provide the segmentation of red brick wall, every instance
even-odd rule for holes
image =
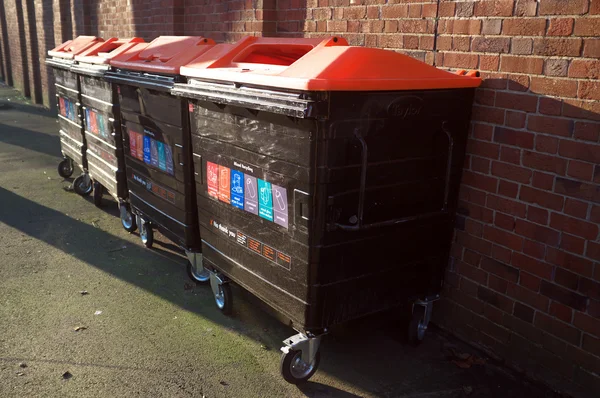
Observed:
[[[47,0],[34,3],[39,58],[44,58],[47,49],[75,34],[82,33],[105,36],[141,36],[148,40],[160,34],[202,35],[229,42],[247,34],[288,37],[342,35],[353,44],[397,50],[444,69],[477,68],[486,80],[476,95],[451,263],[446,276],[444,296],[434,312],[437,323],[470,341],[481,345],[502,360],[565,391],[577,394],[579,386],[588,391],[600,391],[600,84],[600,0],[497,0],[493,1],[347,0],[110,0]],[[16,6],[21,0],[7,0],[0,9],[3,72],[12,76],[15,85],[25,90],[27,82],[36,79],[35,49],[30,47],[29,7],[23,13],[25,42],[21,37]],[[50,80],[42,66],[41,85],[45,94]]]

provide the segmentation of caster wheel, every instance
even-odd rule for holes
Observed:
[[[72,161],[69,159],[65,159],[59,163],[58,168],[58,174],[63,178],[69,178],[73,174],[74,170]]]
[[[291,350],[287,353],[283,353],[280,362],[281,369],[280,369],[282,377],[289,383],[294,384],[299,384],[305,382],[312,377],[317,370],[320,362],[320,351],[317,352],[312,364],[306,364],[302,359],[301,351]]]
[[[101,207],[102,203],[103,187],[99,182],[94,182],[93,185],[93,197],[94,203],[96,207]]]
[[[187,268],[187,272],[188,276],[190,279],[198,284],[204,284],[210,281],[210,271],[208,271],[205,267],[202,272],[197,272],[195,268],[188,260]]]
[[[427,326],[424,324],[426,309],[423,305],[414,305],[414,307],[411,320],[409,324],[408,337],[409,343],[414,346],[418,346],[423,340]]]
[[[123,228],[128,232],[133,232],[137,229],[137,225],[135,216],[131,213],[127,205],[122,205],[121,210],[121,220]]]
[[[218,286],[218,293],[214,295],[216,304],[219,309],[222,313],[226,315],[230,315],[232,311],[232,298],[231,285],[225,283]]]
[[[93,186],[91,180],[88,175],[83,174],[73,180],[73,190],[78,194],[82,196],[86,196],[90,194],[93,190]]]
[[[146,248],[151,248],[153,244],[153,230],[150,224],[146,221],[142,220],[139,227],[140,229],[140,237],[142,241],[142,242]]]

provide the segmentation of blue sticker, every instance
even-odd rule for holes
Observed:
[[[151,139],[151,165],[157,168],[158,168],[159,161],[158,160],[158,154],[157,141],[156,141],[153,139]]]
[[[91,131],[90,122],[90,113],[89,109],[86,109],[85,112],[85,116],[86,128],[88,132]]]
[[[147,136],[144,136],[143,153],[143,159],[146,164],[151,164],[151,138]]]
[[[244,209],[244,174],[239,171],[231,169],[231,182],[230,186],[231,194],[231,204],[235,207],[240,209]]]
[[[157,140],[158,156],[159,169],[166,171],[166,161],[165,156],[164,145],[162,142],[158,141]]]
[[[259,216],[273,222],[273,209],[272,194],[271,183],[258,179],[259,212]]]
[[[174,174],[173,163],[173,158],[171,148],[169,145],[165,144],[164,145],[166,161],[166,172],[172,175]]]

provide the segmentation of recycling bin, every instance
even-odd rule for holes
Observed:
[[[170,90],[176,82],[184,81],[179,74],[180,66],[190,62],[214,45],[214,41],[202,37],[184,36],[162,36],[149,43],[138,43],[110,59],[111,70],[105,74],[106,80],[117,87],[119,102],[127,187],[131,211],[136,217],[141,239],[146,247],[153,247],[153,229],[158,229],[162,234],[184,249],[191,262],[199,261],[201,245],[199,235],[192,154],[186,104],[184,99],[170,95]]]
[[[217,45],[180,70],[188,82],[175,84],[172,93],[189,100],[189,105],[198,210],[204,270],[208,270],[217,306],[227,313],[231,308],[230,280],[251,292],[284,316],[299,333],[284,341],[281,371],[287,382],[298,383],[309,379],[319,366],[319,338],[333,325],[412,302],[411,341],[420,342],[431,315],[432,301],[439,297],[449,253],[474,90],[480,83],[477,72],[455,74],[438,69],[404,55],[379,49],[352,47],[342,38],[316,39],[280,39],[247,37],[235,44]]]
[[[92,36],[79,36],[74,39],[66,41],[57,47],[48,51],[48,58],[44,62],[54,70],[61,150],[64,159],[58,164],[58,172],[61,177],[68,178],[74,173],[75,164],[82,170],[83,174],[76,178],[73,183],[73,188],[79,195],[86,195],[91,193],[92,185],[87,172],[86,141],[84,133],[81,106],[81,97],[79,81],[76,74],[69,70],[74,62],[74,57],[104,39]]]
[[[118,94],[116,85],[106,81],[103,76],[110,68],[109,60],[145,40],[138,38],[124,39],[110,38],[93,46],[76,56],[71,71],[77,74],[79,80],[86,146],[86,153],[88,172],[93,184],[93,195],[95,206],[101,206],[104,189],[117,201],[121,210],[121,218],[123,227],[130,232],[136,230],[136,222],[129,209],[127,186],[125,175],[125,163],[124,159]]]

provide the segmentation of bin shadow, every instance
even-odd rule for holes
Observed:
[[[0,142],[20,147],[53,157],[60,156],[60,141],[58,136],[39,132],[0,123]]]

